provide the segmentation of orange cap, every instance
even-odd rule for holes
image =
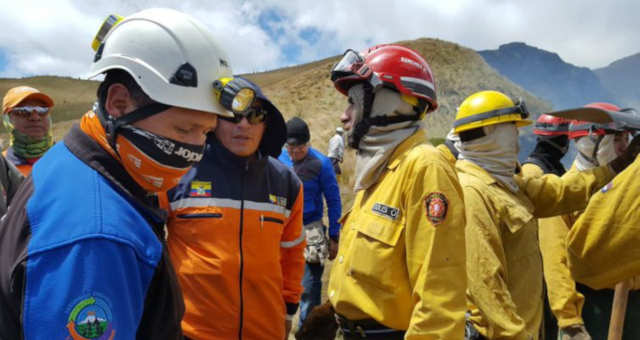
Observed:
[[[53,107],[54,103],[52,99],[47,95],[34,88],[27,86],[19,86],[10,89],[6,94],[3,99],[2,106],[2,114],[8,113],[12,109],[20,104],[24,100],[28,98],[36,99],[42,101],[48,107]]]

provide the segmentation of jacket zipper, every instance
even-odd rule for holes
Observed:
[[[240,292],[240,317],[238,339],[242,340],[244,311],[243,292],[243,271],[244,267],[243,256],[243,231],[244,209],[244,184],[246,174],[248,171],[248,161],[245,165],[245,170],[241,178],[241,196],[240,219],[239,239],[240,261],[239,286]]]

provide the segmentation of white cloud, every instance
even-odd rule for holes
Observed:
[[[129,14],[148,7],[173,7],[195,16],[211,29],[228,53],[235,72],[253,72],[310,61],[341,53],[347,48],[361,49],[373,44],[426,37],[448,40],[475,49],[493,49],[504,43],[519,41],[559,54],[564,60],[579,66],[602,67],[615,60],[640,51],[640,21],[634,17],[640,10],[640,2],[627,0],[597,1],[593,0],[539,1],[509,0],[460,0],[456,1],[422,0],[395,2],[386,0],[352,1],[329,0],[325,1],[253,0],[220,0],[212,1],[184,0],[179,2],[167,0],[109,1],[63,0],[53,2],[42,0],[21,1],[1,0],[0,22],[4,23],[0,35],[0,47],[8,58],[8,66],[0,73],[1,77],[48,74],[82,76],[89,68],[93,53],[89,47],[92,37],[105,16],[110,13]],[[313,41],[307,41],[302,36],[303,32],[313,32]],[[268,28],[262,24],[265,18],[272,19]],[[283,20],[271,18],[274,13]]]

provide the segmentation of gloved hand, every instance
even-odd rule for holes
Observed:
[[[640,136],[636,136],[630,143],[627,148],[622,154],[608,164],[616,174],[621,172],[634,161],[636,157],[640,151]]]
[[[559,340],[593,340],[589,334],[583,324],[576,324],[563,328],[559,330]]]

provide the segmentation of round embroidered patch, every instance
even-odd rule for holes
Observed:
[[[433,192],[428,195],[425,199],[426,218],[433,224],[437,225],[441,223],[445,220],[448,209],[448,201],[445,195],[441,193],[437,192]]]
[[[97,296],[87,296],[73,306],[73,308],[68,318],[67,328],[72,340],[87,339],[112,340],[115,334],[115,330],[112,324],[112,316],[110,307],[106,300],[96,295]]]

